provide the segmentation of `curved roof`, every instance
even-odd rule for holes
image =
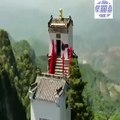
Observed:
[[[48,23],[48,27],[67,27],[65,28],[69,27],[70,24],[74,25],[73,24],[73,19],[72,21],[71,17],[67,18],[55,18],[51,17],[50,21]]]
[[[64,79],[59,79],[51,77],[39,76],[38,76],[36,80],[37,84],[36,90],[33,96],[34,96],[34,99],[42,100],[46,101],[55,102],[55,96],[58,95],[60,96],[63,92],[66,82]]]

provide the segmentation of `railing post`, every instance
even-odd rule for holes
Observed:
[[[72,63],[72,59],[73,51],[71,46],[69,52],[70,50],[70,66]]]
[[[56,55],[55,57],[55,51],[54,40],[52,40],[52,51],[51,55],[50,60],[49,72],[50,74],[54,74],[55,72],[55,67],[56,57],[55,59]]]
[[[64,58],[65,60],[64,55],[63,53],[62,60],[62,65],[63,75],[64,73]]]

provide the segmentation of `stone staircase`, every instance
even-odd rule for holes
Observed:
[[[60,76],[65,76],[63,75],[68,76],[69,74],[69,64],[70,60],[68,59],[64,60],[64,71],[63,68],[63,62],[62,58],[57,58],[56,61],[55,71],[55,75]]]

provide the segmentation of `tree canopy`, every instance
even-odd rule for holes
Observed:
[[[85,85],[87,84],[86,82],[82,80],[82,78],[78,64],[77,60],[75,57],[72,62],[72,64],[70,70],[69,88],[68,93],[67,91],[68,97],[68,101],[67,99],[68,104],[70,104],[71,109],[72,107],[72,118],[70,119],[75,120],[91,120],[93,119],[93,115],[91,109],[90,110],[90,106],[87,105],[84,100],[83,93],[82,95]]]

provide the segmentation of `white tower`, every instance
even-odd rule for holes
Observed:
[[[69,18],[64,18],[63,16],[63,12],[61,8],[59,11],[60,13],[59,18],[53,18],[51,15],[51,18],[48,23],[48,29],[50,38],[49,49],[49,56],[51,56],[53,47],[54,44],[54,50],[57,57],[58,58],[59,56],[61,59],[64,53],[64,58],[67,59],[69,58],[69,52],[68,52],[69,50],[68,49],[73,47],[73,20],[72,20],[70,15]]]
[[[75,58],[77,58],[77,55],[74,53],[73,48],[73,22],[71,18],[72,17],[66,18],[64,18],[62,9],[60,9],[60,18],[53,18],[51,15],[51,18],[48,23],[48,29],[50,38],[49,42],[49,46],[48,65],[48,73],[42,73],[41,76],[37,76],[36,81],[35,83],[31,85],[29,92],[30,103],[31,109],[31,120],[71,120],[71,109],[69,105],[66,105],[67,94],[68,85],[69,87],[68,83],[65,78],[69,78],[70,76],[70,67],[72,62],[71,61]]]
[[[76,58],[76,56],[73,50],[73,21],[70,15],[68,18],[64,18],[62,9],[59,10],[60,13],[59,18],[53,18],[53,16],[51,16],[51,18],[48,23],[48,30],[50,38],[49,42],[49,46],[48,63],[48,73],[51,74],[59,76],[67,76],[67,78],[70,74],[70,67],[72,59],[75,55]]]

